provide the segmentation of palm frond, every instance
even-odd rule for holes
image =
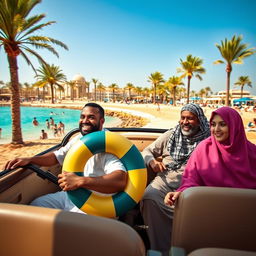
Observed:
[[[23,58],[24,58],[28,65],[32,67],[33,70],[36,74],[36,70],[32,63],[23,51],[20,52],[22,53],[20,53]]]
[[[42,63],[47,64],[43,58],[35,51],[27,47],[22,46],[19,48],[24,49],[32,55],[36,57],[40,63]]]
[[[198,78],[201,82],[203,80],[202,77],[198,74],[196,74],[195,77]]]
[[[217,60],[212,63],[214,64],[224,64],[224,61],[220,60]]]
[[[41,43],[32,42],[28,43],[26,43],[31,45],[33,46],[37,49],[45,49],[49,51],[55,55],[55,56],[59,57],[59,55],[57,51],[50,45],[45,43]],[[23,45],[21,47],[27,50],[30,49],[27,46]]]
[[[45,27],[55,23],[54,21],[51,21],[46,23],[40,24],[39,25],[32,27],[28,25],[30,24],[27,24],[28,28],[25,29],[21,32],[24,34],[20,35],[20,39],[26,38],[29,35],[35,32],[36,31],[40,30]],[[28,29],[30,30],[27,30]]]

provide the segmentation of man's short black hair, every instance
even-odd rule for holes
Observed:
[[[90,103],[86,103],[83,108],[88,107],[93,107],[98,109],[101,117],[104,118],[105,114],[105,112],[103,108],[98,104],[97,103],[89,102]]]

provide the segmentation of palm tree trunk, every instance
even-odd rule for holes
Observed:
[[[156,84],[154,84],[154,93],[153,104],[156,104]]]
[[[226,92],[226,98],[225,105],[228,106],[229,106],[230,91],[230,72],[227,72],[227,77]]]
[[[74,101],[74,87],[72,87],[74,86],[70,87],[70,90],[71,100]]]
[[[189,103],[190,91],[190,84],[191,76],[188,76],[188,80],[187,89],[187,105]]]
[[[43,86],[43,102],[45,102],[45,86]]]
[[[243,90],[244,86],[241,86],[241,98],[243,98]]]
[[[51,103],[54,104],[54,89],[52,84],[50,85],[51,91]]]
[[[226,91],[226,100],[225,105],[228,106],[229,106],[230,90],[230,77],[232,69],[232,66],[229,64],[227,64],[226,70],[227,74],[227,78]]]
[[[17,57],[15,56],[9,56],[8,54],[8,60],[10,69],[11,85],[12,98],[11,99],[11,106],[12,126],[12,144],[23,144],[21,125],[20,101],[19,83],[18,74]]]
[[[113,103],[115,103],[115,91],[113,89],[112,93],[113,97]]]
[[[174,87],[173,90],[173,106],[176,106],[176,87]]]

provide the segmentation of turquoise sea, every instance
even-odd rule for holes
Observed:
[[[48,133],[48,138],[54,138],[53,131],[52,129],[47,130],[46,124],[46,120],[52,117],[57,124],[61,121],[65,126],[65,133],[73,129],[78,127],[78,123],[81,110],[66,109],[60,108],[52,108],[30,107],[21,107],[21,113],[22,133],[24,141],[28,140],[39,139],[42,128]],[[0,108],[0,128],[2,128],[2,132],[0,140],[0,144],[10,143],[12,134],[11,113],[10,107],[6,106]],[[117,121],[117,118],[106,116],[105,127],[111,126],[111,123]],[[40,126],[33,126],[32,122],[35,116],[38,121]]]

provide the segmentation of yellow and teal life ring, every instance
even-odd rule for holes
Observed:
[[[110,153],[118,157],[125,167],[128,174],[128,180],[124,191],[112,195],[102,196],[91,191],[83,188],[67,192],[70,199],[79,209],[89,214],[113,218],[122,215],[132,208],[139,202],[143,195],[146,186],[147,178],[147,173],[143,158],[142,157],[140,152],[132,142],[123,136],[114,132],[106,131],[97,131],[83,136],[78,142],[73,145],[66,155],[63,165],[63,171],[72,172],[82,177],[84,173],[84,167],[89,158],[95,154],[103,152]]]

